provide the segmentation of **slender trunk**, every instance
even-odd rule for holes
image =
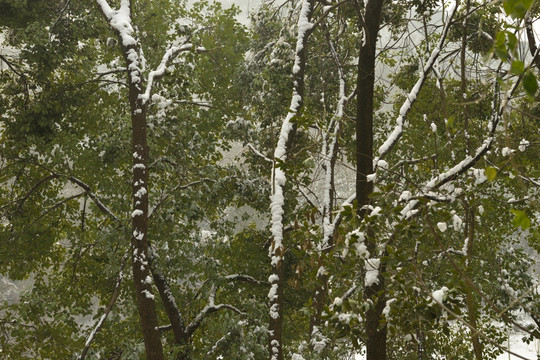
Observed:
[[[276,276],[271,283],[271,286],[276,287],[276,290],[274,298],[270,300],[269,342],[269,352],[271,360],[283,360],[282,336],[283,318],[283,288],[284,283],[283,279],[284,273],[282,255],[283,257],[282,248],[274,250],[275,255],[281,258],[272,269],[272,274]]]
[[[467,87],[466,64],[466,56],[469,18],[468,14],[470,10],[470,0],[467,0],[465,6],[465,17],[463,21],[462,34],[461,54],[460,58],[461,76],[461,93],[463,105],[462,113],[463,117],[466,140],[466,149],[468,155],[474,150],[470,141],[469,115],[467,105]],[[467,238],[466,271],[466,275],[472,280],[473,275],[470,266],[472,258],[472,253],[474,237],[474,211],[466,204],[466,217],[465,237]],[[476,303],[474,293],[472,288],[466,281],[466,301],[469,317],[469,321],[473,328],[477,330],[477,324]],[[475,356],[477,360],[483,360],[482,347],[476,330],[471,336]]]
[[[150,270],[148,263],[148,169],[149,149],[147,141],[147,129],[146,106],[139,97],[142,93],[141,84],[134,82],[130,77],[129,86],[129,97],[132,127],[133,175],[132,192],[133,202],[132,225],[133,236],[131,240],[133,277],[140,320],[146,351],[147,359],[156,360],[163,359],[163,352],[158,325],[156,309],[152,290]],[[135,46],[131,46],[123,49],[129,69],[131,61],[128,57],[129,51],[136,51]]]
[[[364,206],[369,204],[369,197],[373,189],[373,183],[367,181],[367,175],[373,173],[373,113],[375,69],[376,46],[380,24],[383,0],[370,0],[367,4],[364,17],[360,20],[364,36],[359,55],[357,87],[356,149],[356,164],[357,168],[356,181],[356,196],[358,203],[358,216],[363,219],[365,212]],[[386,347],[387,329],[385,325],[380,325],[383,318],[382,312],[385,306],[385,294],[384,281],[379,272],[378,281],[364,288],[364,299],[373,304],[366,312],[365,322],[367,341],[366,339],[367,360],[386,360]],[[367,247],[371,255],[377,252],[377,245],[374,238],[368,234]]]
[[[465,237],[467,238],[466,251],[466,276],[468,276],[471,282],[471,285],[466,280],[466,302],[469,318],[469,322],[474,329],[477,329],[471,334],[471,339],[476,360],[483,360],[483,349],[479,337],[478,330],[476,302],[474,294],[474,290],[472,285],[473,279],[473,273],[471,264],[473,255],[474,232],[475,228],[474,226],[475,218],[474,210],[467,203],[466,207],[467,225],[465,229]]]
[[[533,28],[532,24],[532,20],[530,16],[529,14],[525,22],[525,26],[528,43],[529,49],[531,53],[534,57],[533,61],[536,67],[540,70],[540,55],[537,53],[538,51]]]
[[[468,29],[468,14],[470,10],[470,0],[467,0],[466,5],[465,11],[466,15],[463,21],[462,32],[462,39],[460,59],[461,93],[461,98],[463,105],[462,115],[463,117],[465,134],[466,138],[466,150],[468,155],[472,150],[470,141],[469,126],[469,119],[466,102],[467,102],[467,88],[466,65],[466,57]]]
[[[331,158],[325,164],[325,171],[328,183],[324,196],[325,198],[322,217],[323,239],[318,260],[318,268],[320,269],[324,267],[326,255],[330,252],[334,244],[334,229],[329,225],[333,223],[332,209],[334,204],[334,194],[335,184],[334,182],[335,166],[338,150],[337,131],[340,125],[336,125],[334,136],[337,138],[333,139],[326,139],[327,143],[326,146],[329,153],[324,155]],[[328,290],[328,285],[329,275],[325,272],[319,272],[317,276],[319,283],[315,291],[313,299],[314,312],[310,320],[309,336],[312,337],[314,328],[319,326],[321,322],[321,316],[324,309],[324,305]]]
[[[182,346],[188,346],[189,338],[186,331],[185,321],[182,316],[171,291],[169,283],[166,277],[156,267],[156,265],[151,255],[150,260],[150,264],[151,272],[162,301],[166,314],[169,319],[174,337],[175,344]],[[179,356],[177,358],[185,359],[185,355]],[[182,354],[187,354],[187,348],[186,351],[181,351]]]
[[[282,124],[277,145],[274,152],[274,164],[272,172],[271,220],[272,224],[271,228],[273,239],[269,254],[271,258],[272,274],[270,279],[271,287],[269,294],[270,305],[269,334],[269,360],[283,360],[282,330],[283,326],[283,312],[284,262],[285,247],[284,242],[283,221],[285,198],[285,187],[287,178],[285,170],[278,163],[286,161],[291,144],[294,140],[296,129],[296,121],[295,116],[299,114],[303,105],[304,87],[304,77],[307,49],[307,41],[314,25],[310,23],[314,5],[314,0],[303,0],[298,22],[298,32],[294,64],[292,69],[293,83],[292,96],[289,111]]]

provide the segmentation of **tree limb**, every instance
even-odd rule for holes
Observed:
[[[127,258],[130,252],[128,249],[125,253],[122,259],[120,270],[117,276],[116,283],[110,300],[107,306],[104,310],[104,312],[100,319],[87,339],[79,360],[84,360],[89,350],[91,344],[95,338],[96,334],[100,331],[106,319],[113,307],[119,295],[120,291],[121,284],[123,279],[123,269],[126,263]]]
[[[226,304],[220,304],[216,305],[215,303],[216,289],[215,285],[212,285],[211,292],[208,301],[208,303],[189,325],[186,329],[186,334],[189,338],[193,333],[201,324],[204,319],[209,315],[218,311],[222,309],[228,309],[238,314],[242,314],[244,313],[232,305]]]

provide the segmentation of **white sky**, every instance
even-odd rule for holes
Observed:
[[[232,6],[233,4],[237,6],[241,9],[242,13],[238,16],[239,21],[247,25],[249,21],[247,15],[249,10],[252,10],[259,6],[262,0],[215,0],[213,1],[221,2],[225,8]],[[195,0],[188,0],[188,4],[197,1]]]

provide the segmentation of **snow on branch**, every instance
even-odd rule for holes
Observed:
[[[188,338],[192,335],[195,330],[199,327],[204,319],[209,315],[222,309],[228,309],[238,314],[245,314],[237,308],[231,305],[227,304],[220,304],[216,305],[215,302],[216,290],[216,286],[212,285],[211,291],[209,296],[208,303],[195,318],[188,326],[186,329],[186,334]]]
[[[281,316],[282,292],[279,288],[280,284],[279,270],[282,266],[284,250],[283,240],[284,234],[283,216],[284,212],[284,190],[287,178],[283,166],[287,158],[287,149],[290,135],[294,132],[296,119],[303,105],[304,85],[304,72],[306,64],[306,44],[314,26],[310,21],[314,5],[312,0],[302,0],[297,26],[298,32],[296,42],[295,56],[292,71],[293,83],[292,96],[288,113],[282,123],[278,141],[274,151],[274,161],[272,169],[272,191],[270,208],[271,212],[271,231],[273,242],[269,249],[269,255],[271,259],[272,273],[269,280],[272,284],[268,295],[270,300],[270,317],[269,330],[270,336],[269,341],[272,360],[282,357],[281,335],[282,321]]]
[[[111,27],[115,30],[122,41],[122,45],[125,47],[136,45],[137,42],[133,36],[134,30],[131,23],[131,0],[121,0],[121,4],[119,10],[113,10],[108,3],[107,0],[96,0],[97,3]]]
[[[230,281],[240,281],[247,282],[259,285],[269,285],[269,283],[265,281],[258,280],[253,277],[249,275],[241,274],[231,274],[233,275],[228,275],[223,278]]]
[[[193,44],[187,43],[180,46],[174,46],[168,49],[163,56],[161,62],[157,68],[149,73],[148,78],[147,85],[144,94],[140,95],[140,97],[145,104],[150,98],[151,93],[154,85],[154,81],[158,79],[164,75],[168,66],[172,60],[174,60],[177,56],[179,54],[186,51],[191,51],[193,48]],[[207,51],[205,48],[199,47],[194,50],[199,53]]]
[[[486,154],[493,144],[497,128],[504,112],[508,106],[513,93],[517,90],[522,77],[520,77],[506,93],[500,106],[497,109],[497,98],[492,102],[492,115],[488,125],[488,135],[484,140],[481,146],[476,149],[474,156],[468,155],[461,161],[446,171],[433,177],[422,187],[420,196],[425,195],[433,195],[432,191],[439,188],[445,184],[456,179],[467,171]],[[416,199],[410,199],[401,212],[402,218],[408,219],[419,211],[416,208],[420,201]],[[495,89],[498,89],[498,83],[495,79]],[[495,96],[498,97],[497,90]]]
[[[266,161],[269,162],[273,163],[273,161],[269,158],[267,157],[258,150],[250,143],[249,144],[248,142],[247,147],[252,150],[254,154],[260,157]]]
[[[426,63],[420,76],[416,83],[408,95],[405,101],[400,108],[399,115],[396,121],[396,125],[392,132],[378,150],[379,155],[375,157],[373,161],[374,173],[379,168],[379,161],[383,159],[392,149],[402,136],[405,124],[406,124],[408,114],[416,100],[419,93],[428,75],[432,69],[442,50],[450,28],[452,18],[453,18],[457,10],[457,5],[455,4],[450,14],[442,33],[437,47],[435,47]]]
[[[312,5],[310,0],[304,0],[302,6],[298,22],[298,32],[296,48],[296,54],[292,72],[294,80],[293,93],[290,105],[290,109],[282,124],[278,142],[274,152],[274,163],[272,177],[271,214],[271,231],[274,238],[274,245],[271,251],[283,247],[282,243],[283,237],[284,189],[286,181],[285,173],[280,164],[286,161],[287,157],[287,145],[290,133],[294,130],[294,118],[298,113],[302,105],[302,95],[300,89],[303,78],[298,79],[302,73],[305,66],[304,49],[309,35],[311,31],[312,25],[309,20],[312,10]],[[276,265],[281,260],[279,255],[272,255],[272,266]]]

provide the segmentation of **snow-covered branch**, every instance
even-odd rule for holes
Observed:
[[[305,66],[305,47],[309,35],[311,31],[312,25],[309,19],[312,12],[312,2],[308,0],[303,1],[298,23],[298,32],[296,48],[296,54],[292,72],[294,80],[293,93],[290,105],[290,109],[282,124],[278,142],[274,152],[274,163],[272,177],[272,185],[271,208],[272,222],[271,231],[274,238],[274,244],[271,249],[272,255],[272,266],[278,263],[281,259],[282,254],[276,255],[276,249],[282,249],[283,234],[284,190],[286,179],[285,173],[283,169],[280,165],[287,160],[287,147],[290,135],[294,128],[294,117],[298,115],[302,105],[303,87],[303,70]]]
[[[258,150],[250,143],[248,143],[247,146],[250,150],[252,150],[254,154],[260,157],[264,160],[268,162],[269,162],[273,163],[272,159],[271,159],[267,157]]]
[[[121,4],[119,9],[115,10],[110,7],[107,0],[96,0],[97,3],[101,11],[107,20],[109,24],[117,33],[122,42],[122,46],[126,47],[134,45],[137,43],[133,35],[134,30],[131,24],[131,0],[121,0]]]
[[[226,280],[233,281],[241,281],[255,284],[260,285],[269,285],[269,283],[265,281],[258,280],[253,277],[249,275],[241,274],[232,274],[224,277]]]
[[[282,123],[277,145],[274,151],[274,161],[272,171],[272,191],[270,208],[271,212],[271,230],[273,241],[268,253],[271,258],[272,274],[269,279],[271,286],[268,296],[270,300],[269,343],[269,351],[272,360],[282,359],[282,315],[283,291],[282,286],[283,282],[281,278],[283,273],[283,258],[285,250],[283,243],[284,231],[283,217],[284,213],[286,175],[283,166],[286,161],[290,137],[294,133],[296,126],[296,119],[303,105],[304,87],[304,72],[306,64],[306,53],[307,41],[314,25],[310,21],[314,6],[314,0],[303,0],[297,24],[297,36],[294,63],[292,69],[293,84],[292,95],[288,113]]]
[[[239,309],[231,305],[227,304],[220,304],[216,305],[215,302],[216,291],[216,287],[213,285],[209,296],[208,303],[194,319],[186,328],[186,334],[188,338],[192,335],[195,330],[199,327],[204,319],[209,315],[222,309],[228,309],[238,314],[244,314]]]
[[[396,120],[396,125],[392,132],[378,150],[378,156],[375,157],[373,161],[374,173],[379,168],[379,161],[383,159],[391,150],[401,137],[407,120],[407,116],[412,107],[415,102],[420,91],[442,50],[446,40],[452,20],[457,11],[457,5],[454,5],[441,35],[438,45],[433,50],[430,57],[427,61],[419,78],[405,100],[400,109],[398,118]]]
[[[163,76],[165,73],[169,64],[181,53],[187,51],[191,51],[193,48],[193,44],[189,43],[179,46],[173,46],[166,51],[162,58],[161,62],[157,68],[149,73],[146,88],[144,93],[140,97],[145,104],[149,100],[155,81]],[[201,47],[195,49],[196,52],[204,52],[207,50]]]

